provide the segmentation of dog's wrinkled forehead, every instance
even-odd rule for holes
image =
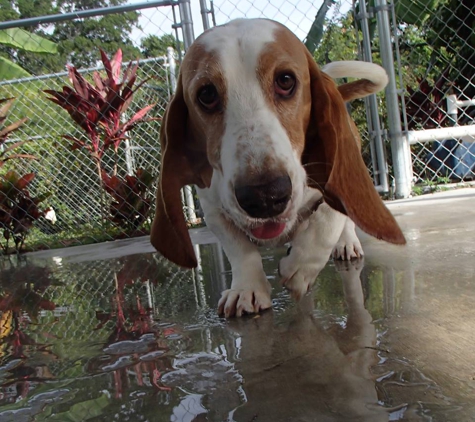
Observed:
[[[236,62],[246,65],[256,65],[263,50],[266,44],[275,41],[275,32],[279,27],[276,22],[263,19],[256,20],[238,19],[227,24],[213,29],[204,34],[199,41],[207,51],[217,54],[222,61],[222,65],[226,73],[233,72]]]
[[[239,80],[241,75],[236,74],[244,69],[255,72],[258,66],[262,66],[262,58],[269,55],[274,56],[276,51],[282,52],[293,59],[301,50],[301,43],[293,33],[284,26],[274,21],[263,19],[238,19],[221,26],[215,27],[201,34],[188,51],[184,59],[182,69],[185,82],[195,78],[197,72],[212,75],[219,75],[226,79]]]

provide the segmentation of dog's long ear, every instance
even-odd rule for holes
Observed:
[[[360,153],[359,138],[356,127],[348,114],[342,97],[334,81],[327,75],[319,70],[312,57],[308,53],[312,95],[312,106],[311,115],[302,162],[306,170],[309,180],[309,185],[323,191],[326,202],[333,208],[347,215],[363,230],[374,237],[396,244],[405,244],[405,238],[393,216],[385,206],[375,189]]]
[[[180,189],[186,185],[196,184],[200,187],[208,187],[210,182],[209,174],[205,175],[204,167],[209,168],[206,157],[206,152],[197,150],[194,146],[189,126],[188,111],[183,94],[183,84],[180,76],[177,85],[177,91],[168,106],[163,117],[160,131],[161,157],[161,168],[156,197],[156,209],[151,231],[151,243],[163,256],[178,265],[188,268],[194,268],[197,264],[196,258],[184,217]]]

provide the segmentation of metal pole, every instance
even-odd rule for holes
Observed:
[[[388,170],[379,116],[377,98],[375,94],[368,97],[367,102],[369,109],[369,124],[371,141],[374,146],[374,151],[376,155],[376,160],[377,168],[373,168],[374,172],[378,174],[379,188],[381,192],[389,192],[388,175]],[[366,8],[366,0],[359,1],[360,7],[360,13],[359,17],[361,21],[361,27],[363,38],[363,56],[365,61],[372,62],[371,40],[368,22],[368,16]],[[373,148],[371,152],[373,155]]]
[[[190,0],[178,0],[179,9],[182,29],[183,33],[183,38],[185,51],[187,51],[195,39],[194,34],[192,17],[190,4]]]
[[[131,146],[130,141],[127,137],[125,140],[125,156],[126,160],[127,174],[132,176],[135,172],[135,166],[134,159]]]
[[[171,90],[173,94],[175,94],[177,85],[176,70],[176,64],[175,57],[174,55],[175,51],[172,47],[168,47],[167,50],[167,59],[169,67],[170,79]]]
[[[389,137],[390,139],[396,187],[395,198],[408,198],[411,192],[412,164],[410,161],[410,147],[407,137],[403,135],[400,114],[395,72],[388,11],[389,7],[386,0],[375,0],[375,12],[377,20],[380,43],[380,52],[382,59],[383,65],[389,77],[389,83],[385,90],[388,116]]]
[[[70,20],[120,13],[164,6],[171,6],[176,4],[176,0],[174,1],[154,1],[106,7],[107,8],[98,8],[82,10],[76,12],[64,13],[24,19],[0,22],[0,30],[12,28],[34,26]]]
[[[206,30],[210,28],[209,20],[208,19],[208,15],[211,11],[207,7],[206,0],[200,0],[200,8],[202,19],[203,25],[203,29]]]

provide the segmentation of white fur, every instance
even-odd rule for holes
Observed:
[[[262,87],[257,78],[256,71],[260,57],[267,43],[274,41],[274,33],[278,26],[273,21],[261,20],[257,26],[253,20],[238,19],[220,28],[218,36],[212,31],[200,41],[208,51],[212,51],[218,56],[227,87],[227,103],[224,117],[225,131],[221,144],[221,162],[223,171],[221,176],[214,172],[210,189],[219,191],[219,201],[235,224],[246,232],[254,221],[239,207],[233,190],[228,186],[235,186],[235,181],[246,175],[250,166],[261,167],[269,155],[286,170],[291,180],[293,189],[292,198],[282,217],[282,221],[288,221],[283,237],[293,228],[297,219],[299,209],[302,204],[306,174],[293,150],[287,134],[280,121],[267,104]],[[239,134],[243,136],[244,140],[238,141]],[[238,149],[247,153],[238,154]],[[202,191],[201,196],[210,194]],[[242,159],[237,160],[238,155]]]
[[[220,241],[232,267],[232,281],[231,288],[223,292],[219,305],[219,311],[227,316],[258,312],[271,306],[270,287],[263,270],[261,258],[256,244],[250,241],[250,227],[253,221],[239,206],[235,197],[234,188],[236,181],[247,175],[249,164],[259,168],[270,155],[278,162],[278,167],[285,169],[291,179],[293,192],[289,203],[279,219],[287,222],[285,232],[276,239],[283,240],[294,230],[291,254],[280,262],[280,270],[285,284],[297,298],[305,294],[328,259],[340,236],[346,236],[354,245],[354,227],[344,225],[347,218],[324,204],[305,221],[299,221],[308,204],[313,204],[322,196],[321,192],[308,188],[306,182],[306,173],[279,118],[267,104],[264,93],[256,74],[260,56],[268,43],[273,41],[276,23],[265,20],[237,20],[203,35],[200,42],[208,51],[213,52],[219,61],[225,81],[227,102],[223,117],[225,130],[221,143],[220,155],[222,171],[214,171],[209,189],[197,189],[208,227],[213,231]],[[369,79],[379,86],[384,83],[383,76],[376,66],[363,64],[359,62],[344,62],[344,65],[332,64],[326,67],[326,72],[333,77],[350,76]]]
[[[381,67],[373,63],[360,61],[338,61],[327,64],[321,69],[331,77],[335,79],[349,77],[359,79],[365,79],[369,80],[375,84],[375,91],[380,91],[388,84],[388,77],[386,71]]]

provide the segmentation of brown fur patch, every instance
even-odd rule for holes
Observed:
[[[220,158],[221,142],[225,130],[225,126],[223,116],[223,111],[226,106],[227,100],[227,94],[226,85],[219,59],[215,53],[207,51],[203,45],[197,40],[188,51],[182,64],[181,74],[182,74],[184,88],[184,99],[188,109],[188,122],[183,122],[183,124],[188,124],[190,137],[193,145],[197,150],[206,151],[210,165],[218,171],[222,171]],[[200,104],[197,97],[200,89],[208,84],[212,84],[216,87],[221,103],[221,110],[211,112],[207,112]]]
[[[310,82],[307,61],[303,44],[289,30],[282,26],[275,31],[275,42],[268,44],[260,59],[257,71],[268,105],[277,115],[289,138],[294,149],[300,157],[303,151],[305,143],[305,135],[310,118],[311,103]],[[278,74],[287,71],[293,73],[297,80],[294,95],[290,98],[281,98],[275,93],[274,82]]]

